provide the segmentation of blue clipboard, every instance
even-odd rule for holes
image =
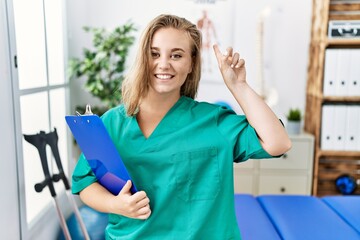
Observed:
[[[98,182],[114,195],[117,195],[128,180],[132,180],[120,156],[101,119],[96,114],[91,114],[89,115],[66,116],[65,119],[75,139],[88,162],[91,168],[98,180]],[[132,181],[131,193],[137,192],[137,189]]]

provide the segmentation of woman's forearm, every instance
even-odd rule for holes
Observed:
[[[96,210],[100,212],[110,213],[111,212],[110,205],[111,207],[110,200],[110,199],[115,197],[102,186],[97,182],[94,183],[90,185],[80,192],[80,199],[87,205]]]
[[[249,122],[255,129],[259,137],[261,143],[264,149],[271,155],[275,156],[280,155],[287,151],[291,146],[291,142],[285,129],[277,117],[269,107],[257,93],[245,82],[241,83],[237,83],[230,87],[228,86],[231,92],[244,112]]]

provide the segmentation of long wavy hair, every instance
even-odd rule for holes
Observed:
[[[128,116],[133,116],[137,113],[142,98],[146,96],[149,90],[150,80],[150,73],[151,45],[153,37],[156,31],[162,28],[173,28],[179,30],[184,31],[188,34],[191,41],[192,68],[192,72],[188,74],[187,78],[181,88],[180,93],[181,96],[186,96],[194,99],[196,96],[201,75],[201,57],[200,52],[202,40],[201,33],[194,24],[184,18],[173,15],[159,15],[148,24],[142,35],[139,45],[139,49],[136,56],[135,62],[122,83],[122,101],[125,107]]]

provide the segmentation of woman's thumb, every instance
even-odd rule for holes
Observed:
[[[126,184],[124,185],[120,192],[121,193],[126,193],[130,192],[130,191],[132,184],[131,180],[127,180]]]

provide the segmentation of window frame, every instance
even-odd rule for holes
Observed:
[[[62,27],[64,56],[63,54],[64,68],[64,84],[49,85],[49,80],[48,65],[46,70],[47,80],[46,86],[26,89],[19,89],[19,77],[17,65],[17,53],[16,42],[15,25],[14,0],[6,0],[7,19],[9,46],[9,57],[12,61],[9,64],[11,68],[11,74],[12,96],[15,134],[16,156],[16,161],[18,185],[19,226],[21,231],[20,233],[21,239],[38,239],[43,237],[47,238],[52,237],[57,235],[59,228],[59,222],[58,218],[54,218],[54,214],[57,215],[54,204],[47,204],[37,216],[28,224],[27,222],[25,188],[23,145],[23,134],[21,124],[21,112],[20,97],[28,95],[43,92],[47,93],[48,108],[50,108],[50,91],[64,88],[65,94],[65,112],[70,113],[70,95],[69,82],[66,74],[67,60],[68,59],[67,52],[66,17],[66,2],[61,0],[62,10],[62,18],[63,22]],[[58,191],[57,199],[65,216],[70,215],[71,209],[64,191]],[[66,133],[67,156],[61,156],[63,162],[72,158],[72,143],[68,130]],[[68,160],[67,169],[64,170],[68,176],[72,166]],[[51,111],[48,111],[49,127],[51,130]],[[46,0],[42,0],[44,5]],[[48,58],[45,63],[48,64]],[[44,22],[45,20],[45,12],[44,14]],[[48,154],[48,158],[52,155]],[[48,57],[46,52],[46,59]],[[46,188],[44,191],[48,191]]]

